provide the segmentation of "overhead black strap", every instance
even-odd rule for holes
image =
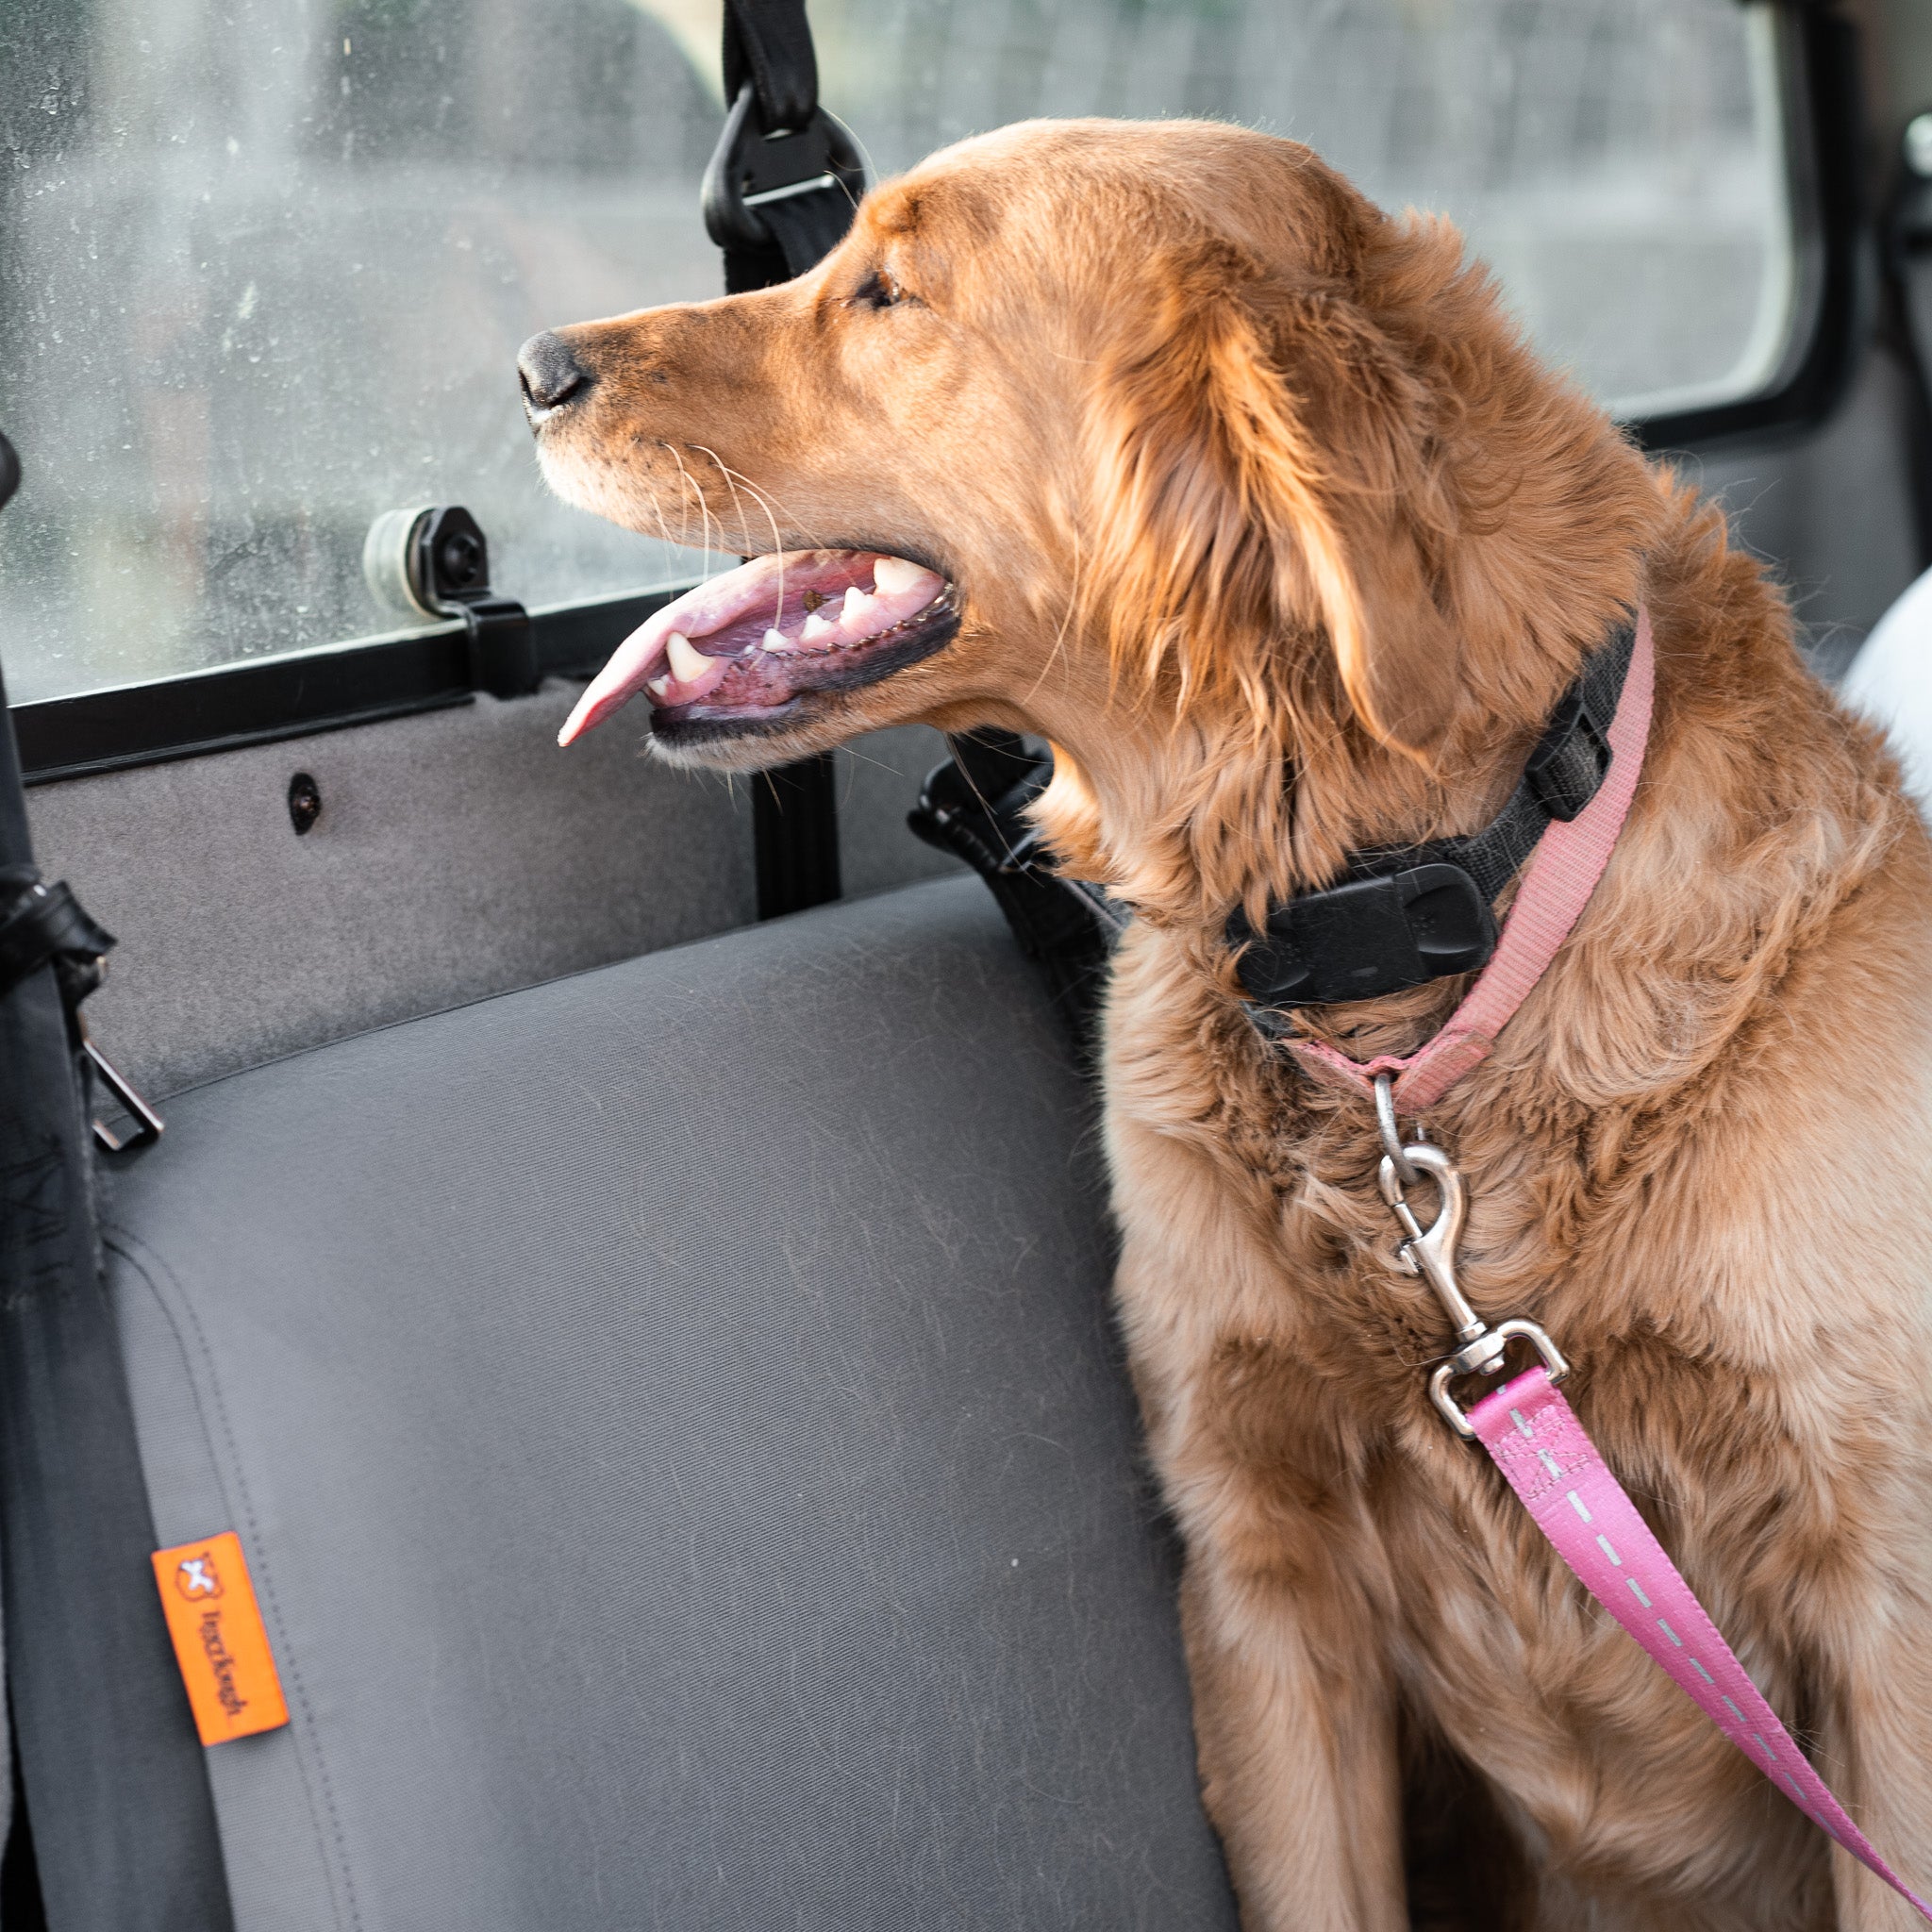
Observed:
[[[11,980],[0,990],[0,1572],[8,1694],[47,1924],[52,1932],[224,1932],[232,1922],[206,1767],[157,1595],[150,1560],[155,1540],[113,1318],[99,1273],[83,1064],[57,969],[79,962],[101,933],[58,888],[39,891],[11,723],[0,727],[0,876],[12,881]],[[0,503],[18,474],[10,447],[0,437]]]
[[[705,176],[702,192],[707,229],[724,254],[727,293],[744,291],[788,280],[816,264],[842,237],[866,183],[862,162],[846,130],[818,104],[816,66],[803,0],[729,0],[724,25],[724,67],[728,118]]]
[[[726,293],[743,292],[787,281],[814,265],[844,236],[865,185],[864,168],[848,135],[818,104],[816,64],[803,0],[727,0],[724,30],[724,68],[728,112],[723,133],[706,173],[702,193],[707,228],[724,255]],[[753,790],[758,917],[766,920],[835,900],[841,893],[834,765],[827,752],[763,774]]]
[[[819,108],[816,59],[804,0],[726,0],[723,54],[725,100],[736,101],[748,82],[756,92],[760,131],[805,128]]]
[[[908,824],[924,841],[966,860],[988,883],[1024,953],[1041,968],[1056,1004],[1084,1057],[1094,1048],[1099,1002],[1115,942],[1127,922],[1127,913],[1097,887],[1067,877],[1056,871],[1025,812],[1052,778],[1052,757],[1036,758],[1015,733],[987,728],[949,740],[955,757],[930,773]]]
[[[1497,815],[1477,832],[1408,848],[1384,848],[1350,855],[1339,884],[1274,905],[1258,933],[1240,909],[1228,921],[1227,941],[1241,951],[1237,969],[1257,1023],[1279,1032],[1288,1008],[1378,997],[1455,974],[1480,970],[1493,953],[1499,932],[1492,903],[1520,871],[1551,823],[1572,821],[1598,791],[1611,761],[1609,733],[1636,644],[1634,622],[1625,622],[1588,658],[1582,675],[1561,698],[1509,798]]]

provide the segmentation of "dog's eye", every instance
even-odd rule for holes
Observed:
[[[884,269],[874,269],[851,297],[854,305],[874,309],[881,309],[896,306],[909,299],[893,278]]]

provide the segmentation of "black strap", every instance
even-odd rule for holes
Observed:
[[[0,991],[0,1568],[9,1700],[50,1932],[224,1932],[232,1922],[206,1767],[163,1620],[149,1559],[156,1543],[113,1317],[98,1271],[91,1151],[80,1059],[56,966],[105,936],[54,888],[32,905],[33,858],[11,722],[0,729],[0,874],[13,884],[13,977]],[[0,479],[17,474],[10,450],[0,437]]]
[[[99,986],[105,956],[117,941],[85,912],[64,881],[46,886],[32,866],[0,866],[0,994],[7,992],[42,964],[53,964],[66,1010],[76,1018],[79,1002]]]
[[[1128,915],[1099,888],[1060,874],[1052,866],[1025,812],[1052,777],[1052,757],[1035,758],[1014,733],[989,728],[949,740],[955,757],[930,773],[908,824],[923,841],[967,861],[989,885],[1024,955],[1041,966],[1057,1007],[1084,1056],[1092,1051],[1099,1005],[1114,946]]]
[[[1492,904],[1524,864],[1551,823],[1572,821],[1598,791],[1611,761],[1608,735],[1635,647],[1635,620],[1624,623],[1588,659],[1580,678],[1564,693],[1507,803],[1480,831],[1408,848],[1382,848],[1350,855],[1341,883],[1273,906],[1260,933],[1239,909],[1227,923],[1228,942],[1241,950],[1237,972],[1258,1024],[1281,1032],[1289,1008],[1378,997],[1447,975],[1479,970],[1491,958],[1499,933]]]
[[[760,126],[764,131],[802,128],[811,121],[818,108],[818,82],[814,49],[803,0],[726,0],[723,53],[725,99],[735,102],[748,82],[756,92]]]
[[[816,65],[803,0],[728,0],[724,27],[724,65],[728,118],[703,181],[702,197],[708,230],[724,254],[727,293],[755,290],[790,279],[816,264],[842,238],[866,182],[862,161],[847,132],[818,104]]]
[[[844,235],[865,184],[863,167],[849,136],[818,106],[816,64],[803,0],[727,0],[724,30],[724,70],[730,112],[704,179],[703,203],[708,230],[724,254],[726,293],[747,291],[787,281],[818,262]],[[758,916],[768,920],[838,899],[841,891],[834,759],[826,752],[763,774],[753,787]]]
[[[836,901],[842,892],[836,799],[836,766],[831,753],[823,753],[760,773],[753,780],[754,849],[758,917],[765,921]]]

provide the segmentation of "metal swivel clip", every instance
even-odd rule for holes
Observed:
[[[1490,1326],[1479,1318],[1460,1290],[1456,1277],[1456,1257],[1467,1211],[1467,1193],[1461,1174],[1442,1149],[1424,1140],[1403,1145],[1397,1129],[1389,1074],[1375,1078],[1376,1113],[1385,1153],[1379,1168],[1379,1190],[1406,1234],[1395,1257],[1400,1268],[1429,1282],[1454,1325],[1457,1349],[1429,1377],[1430,1399],[1460,1436],[1473,1439],[1474,1432],[1448,1390],[1456,1376],[1470,1374],[1494,1375],[1504,1367],[1508,1341],[1520,1337],[1535,1346],[1553,1382],[1561,1381],[1569,1372],[1566,1359],[1541,1326],[1516,1317]],[[1426,1228],[1421,1225],[1405,1190],[1425,1180],[1434,1184],[1438,1196],[1437,1215]]]

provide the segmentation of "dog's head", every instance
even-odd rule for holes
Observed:
[[[1528,730],[1635,581],[1635,559],[1656,495],[1602,414],[1535,366],[1446,224],[1387,218],[1304,147],[1224,125],[1030,123],[954,146],[866,198],[845,241],[812,273],[773,290],[568,327],[525,346],[524,384],[546,476],[566,498],[634,528],[755,556],[646,625],[588,693],[573,732],[648,691],[656,743],[673,756],[728,766],[776,763],[884,724],[998,723],[1043,733],[1092,771],[1122,741],[1188,743],[1199,791],[1234,758],[1256,773],[1381,757],[1425,789],[1455,754],[1459,724]],[[1317,784],[1311,863],[1329,847]]]

